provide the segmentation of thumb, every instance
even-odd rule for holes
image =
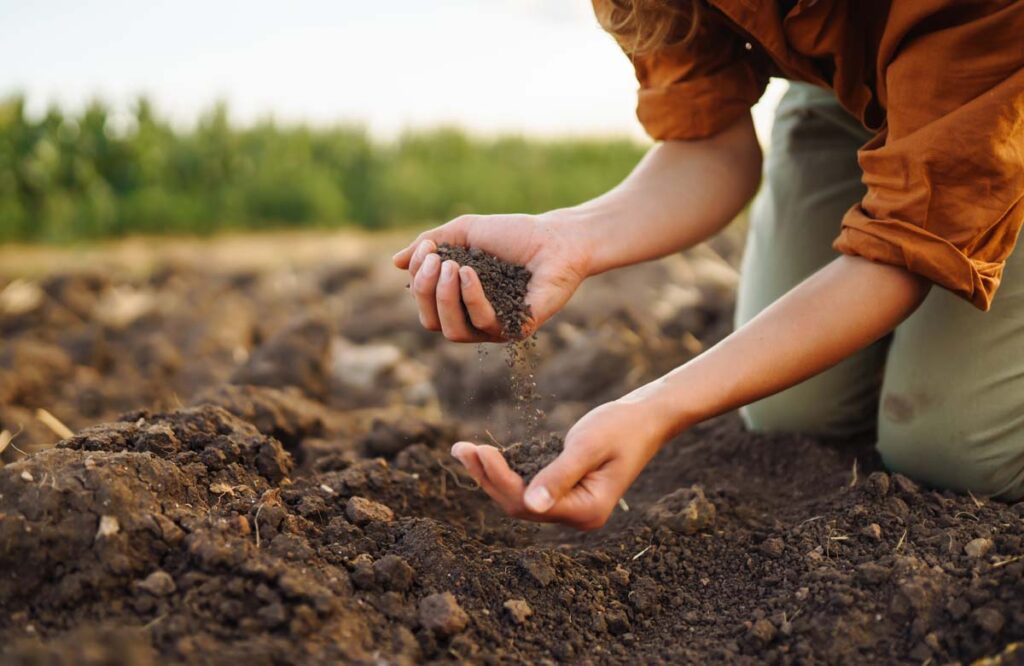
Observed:
[[[531,512],[542,514],[547,512],[563,497],[572,490],[585,475],[603,462],[592,447],[565,448],[558,457],[536,475],[527,488],[522,501]]]

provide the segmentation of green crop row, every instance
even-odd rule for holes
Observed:
[[[644,152],[644,145],[625,139],[536,139],[513,136],[481,138],[453,128],[409,131],[390,141],[375,140],[360,126],[315,127],[266,121],[250,126],[233,126],[224,105],[214,106],[190,128],[175,127],[143,98],[130,113],[115,113],[100,101],[73,115],[56,108],[37,118],[28,117],[22,97],[0,99],[0,241],[61,242],[138,233],[212,233],[218,230],[352,225],[377,228],[444,220],[465,212],[535,212],[577,203],[610,187],[624,177]]]

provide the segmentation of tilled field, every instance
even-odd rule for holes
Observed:
[[[381,251],[342,261],[324,257],[295,266],[235,269],[197,258],[132,275],[96,268],[30,279],[0,278],[0,553],[0,657],[6,663],[415,663],[420,661],[626,663],[964,663],[987,656],[1017,664],[1013,643],[1024,636],[1024,507],[932,490],[880,471],[869,442],[820,442],[804,438],[751,436],[730,416],[700,426],[668,446],[632,489],[606,528],[586,535],[510,521],[499,515],[447,452],[460,436],[509,444],[522,438],[522,410],[510,394],[509,370],[500,347],[455,346],[420,330],[402,280]],[[719,247],[726,260],[707,248],[595,280],[536,339],[534,375],[546,429],[562,433],[580,414],[689,358],[729,330],[733,255]]]

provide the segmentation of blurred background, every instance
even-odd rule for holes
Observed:
[[[205,235],[226,230],[356,227],[374,229],[432,224],[465,212],[535,212],[576,203],[611,187],[627,173],[649,145],[633,115],[635,83],[629,62],[597,24],[585,0],[471,0],[370,2],[309,0],[286,3],[185,1],[140,3],[121,0],[54,0],[31,2],[0,1],[0,242],[73,242],[141,234]],[[783,83],[774,83],[754,114],[764,138]]]

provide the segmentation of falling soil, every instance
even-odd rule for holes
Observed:
[[[528,484],[539,471],[555,460],[563,449],[563,438],[557,434],[552,434],[527,442],[513,444],[503,449],[502,453],[512,470],[519,474]]]
[[[870,443],[749,434],[734,414],[695,427],[666,447],[643,472],[602,530],[586,534],[506,520],[447,453],[451,443],[507,412],[507,399],[489,399],[475,422],[414,403],[422,394],[420,363],[441,373],[444,343],[418,331],[412,306],[400,294],[380,308],[381,290],[356,277],[346,285],[324,280],[325,267],[311,264],[300,272],[212,275],[204,267],[168,269],[151,277],[98,279],[74,275],[42,280],[42,299],[33,311],[0,315],[0,428],[18,436],[3,450],[0,471],[0,660],[4,663],[603,663],[963,663],[1000,654],[1011,664],[1024,634],[1024,506],[921,487],[882,470]],[[585,332],[616,336],[653,369],[689,358],[663,331],[635,326],[625,305],[584,311],[581,300],[557,327],[538,336],[539,367],[565,367]],[[373,341],[409,351],[365,382],[367,358],[323,351],[323,327],[301,322],[316,303],[326,307],[329,336],[359,336],[379,325]],[[154,293],[160,306],[128,322],[105,323],[98,314],[113,287]],[[729,317],[702,303],[701,326],[687,329],[705,345]],[[44,406],[77,433],[60,443],[32,415]],[[574,419],[593,404],[552,404],[552,418]],[[635,306],[644,292],[602,282],[604,294],[626,294]],[[667,279],[655,263],[642,268],[643,284]],[[278,351],[286,342],[303,363],[283,364]],[[617,372],[603,381],[624,390],[630,386]],[[682,313],[663,320],[673,329],[689,319]]]
[[[530,307],[525,303],[531,272],[524,267],[507,262],[477,248],[467,248],[443,243],[438,248],[438,253],[442,261],[453,260],[461,266],[472,267],[480,279],[484,293],[494,310],[507,340],[505,351],[513,397],[522,422],[522,431],[531,436],[537,433],[544,414],[538,407],[539,398],[535,378],[535,367],[530,353],[533,346],[531,339],[524,335],[524,326],[530,318]]]

